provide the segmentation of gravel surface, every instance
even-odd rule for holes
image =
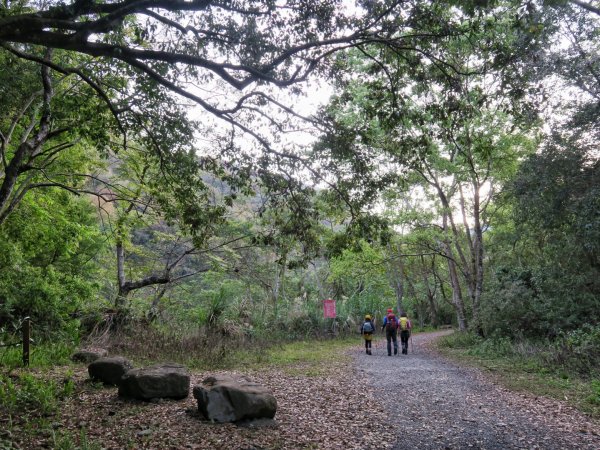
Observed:
[[[357,370],[366,376],[374,390],[375,397],[379,399],[388,413],[390,424],[394,427],[396,436],[383,445],[388,448],[406,449],[600,449],[600,426],[574,409],[556,400],[511,392],[494,384],[480,372],[474,369],[459,367],[435,354],[428,346],[431,341],[445,332],[414,335],[409,354],[388,357],[384,341],[375,342],[372,356],[361,353],[356,355]]]

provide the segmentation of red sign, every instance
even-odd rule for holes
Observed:
[[[336,307],[335,300],[331,299],[327,299],[323,301],[324,303],[323,309],[324,311],[324,318],[336,318]]]

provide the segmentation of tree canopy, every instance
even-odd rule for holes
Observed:
[[[598,8],[581,1],[360,1],[352,7],[341,1],[241,1],[84,0],[68,2],[2,2],[0,16],[0,233],[5,237],[0,290],[4,323],[32,310],[54,323],[66,323],[88,310],[126,306],[158,322],[193,310],[207,327],[229,327],[236,313],[248,329],[270,317],[299,317],[307,327],[324,326],[318,307],[321,298],[339,297],[340,318],[332,326],[348,326],[359,314],[393,305],[417,315],[420,324],[450,322],[482,334],[511,333],[509,316],[531,336],[555,336],[552,315],[569,316],[562,327],[575,329],[594,317],[598,287],[598,106]],[[316,113],[305,118],[299,105],[311,82],[327,85],[333,94]],[[19,289],[39,300],[18,300]],[[42,283],[44,269],[53,276]]]

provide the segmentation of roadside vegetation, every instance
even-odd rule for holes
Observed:
[[[565,401],[594,418],[600,418],[600,328],[596,326],[562,334],[558,338],[551,340],[512,340],[508,338],[493,338],[483,339],[472,333],[454,333],[439,340],[436,347],[442,354],[461,363],[466,363],[485,370],[505,386],[513,390],[529,392],[542,396],[547,396]]]

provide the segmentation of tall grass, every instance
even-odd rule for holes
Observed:
[[[194,369],[206,369],[231,368],[238,365],[240,359],[264,360],[265,351],[280,344],[297,341],[317,341],[335,336],[339,338],[353,334],[358,335],[356,327],[342,321],[326,323],[315,315],[291,314],[279,321],[256,323],[252,324],[248,321],[234,320],[222,317],[217,322],[201,325],[197,323],[179,323],[174,326],[157,325],[138,320],[131,320],[117,331],[101,332],[84,340],[84,345],[106,348],[111,354],[119,354],[129,357],[137,364],[145,364],[160,361],[178,362]]]
[[[301,340],[321,339],[344,336],[357,332],[358,326],[349,319],[324,320],[320,310],[288,310],[250,317],[236,317],[218,312],[213,307],[211,314],[191,315],[186,319],[161,323],[153,323],[131,317],[114,328],[114,322],[108,322],[94,326],[95,333],[83,339],[83,345],[106,348],[111,354],[120,354],[129,357],[138,363],[158,361],[168,361],[181,363],[193,368],[227,368],[235,365],[240,356],[238,350],[250,353],[258,353],[279,343]]]
[[[31,345],[29,361],[30,367],[35,368],[47,368],[59,365],[67,364],[74,350],[75,346],[68,342],[44,342],[46,343],[35,344]],[[20,367],[23,365],[22,358],[23,355],[21,346],[0,348],[0,365],[9,369]]]

